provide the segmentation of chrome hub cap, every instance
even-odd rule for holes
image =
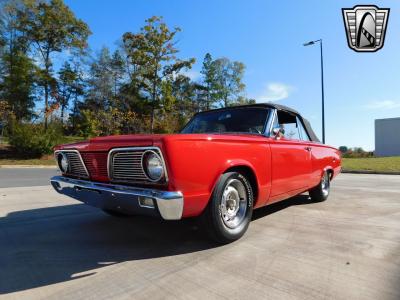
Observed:
[[[321,181],[321,187],[323,195],[326,196],[329,194],[329,189],[330,185],[329,174],[327,173],[325,173]]]
[[[243,183],[236,179],[232,179],[228,181],[228,182],[223,193],[220,206],[220,213],[223,223],[228,227],[233,229],[240,225],[245,217],[247,209],[247,194],[246,189]]]

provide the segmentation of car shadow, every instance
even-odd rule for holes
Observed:
[[[265,217],[269,215],[292,206],[303,205],[311,204],[313,203],[311,199],[308,194],[302,194],[291,198],[271,204],[261,208],[254,210],[252,218],[253,221],[263,217]]]
[[[164,221],[154,218],[137,216],[130,218],[117,218],[109,216],[98,210],[82,204],[70,205],[19,211],[10,213],[0,219],[0,294],[5,294],[72,280],[96,274],[98,268],[122,262],[178,255],[211,249],[220,246],[207,238],[199,228],[195,219],[189,219],[181,221]],[[254,219],[258,219],[293,205],[298,205],[311,203],[301,195],[294,198],[263,208],[254,211]]]

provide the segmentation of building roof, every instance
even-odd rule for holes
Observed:
[[[390,121],[394,120],[399,121],[400,119],[400,117],[393,117],[391,118],[387,118],[375,119],[375,121]]]

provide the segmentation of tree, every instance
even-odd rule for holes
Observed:
[[[203,76],[203,89],[205,98],[206,106],[206,110],[209,110],[217,99],[216,94],[216,89],[217,85],[216,78],[216,66],[214,62],[210,53],[207,53],[204,58],[201,73]]]
[[[13,1],[2,5],[1,9],[0,22],[0,97],[8,103],[17,120],[26,119],[30,119],[32,115],[32,110],[34,106],[34,99],[33,95],[35,87],[35,76],[36,68],[31,58],[27,56],[28,48],[28,44],[25,35],[17,29],[18,21],[18,10],[21,6],[21,2]]]
[[[222,101],[224,107],[230,106],[230,103],[235,101],[245,89],[245,85],[242,81],[244,76],[245,66],[243,63],[236,61],[231,62],[228,58],[220,58],[212,62],[215,72],[215,76],[216,96],[218,100]]]
[[[245,66],[243,63],[236,61],[231,61],[226,58],[219,58],[213,61],[211,54],[207,53],[204,58],[201,72],[203,76],[202,83],[202,87],[199,91],[200,101],[205,103],[205,109],[209,109],[213,107],[215,103],[219,103],[226,107],[236,103],[251,103],[250,99],[245,99],[242,95],[246,85],[242,82],[244,74]]]
[[[52,88],[54,88],[54,81],[51,55],[55,52],[61,52],[65,50],[82,50],[87,47],[87,39],[90,33],[91,33],[86,23],[76,18],[72,11],[60,0],[43,1],[25,0],[25,4],[23,8],[19,10],[19,29],[26,33],[27,37],[37,51],[43,64],[41,72],[42,84],[44,89],[45,99],[45,128],[47,128],[47,113],[49,109],[49,96]]]
[[[184,75],[180,74],[174,78],[174,80],[172,83],[172,93],[176,100],[176,110],[180,111],[180,115],[186,118],[199,111],[198,101],[197,97],[201,89],[202,91],[203,86],[194,82],[188,77]]]
[[[12,123],[12,120],[14,116],[13,112],[11,110],[10,106],[7,102],[7,101],[0,100],[0,143],[1,141],[2,136],[3,137],[6,126],[8,126],[11,121]]]
[[[61,113],[60,115],[62,125],[64,122],[64,117],[65,111],[68,107],[71,98],[78,93],[79,85],[79,75],[77,71],[72,68],[69,62],[65,62],[58,72],[59,77],[58,81],[57,96],[58,103],[60,104]]]
[[[103,47],[96,57],[92,62],[90,66],[89,75],[87,82],[89,88],[87,93],[86,106],[87,108],[97,112],[100,110],[105,110],[109,108],[114,94],[114,82],[113,75],[111,71],[111,56],[109,48]]]
[[[119,49],[112,54],[111,55],[109,48],[103,47],[95,59],[91,62],[87,83],[89,87],[87,95],[87,105],[92,109],[96,111],[101,110],[107,110],[114,107],[118,107],[123,105],[119,99],[121,96],[121,89],[126,83],[124,79],[127,77],[126,73],[125,62]]]
[[[73,86],[74,86],[73,93],[73,105],[72,110],[70,113],[69,118],[71,122],[73,132],[76,133],[77,129],[76,127],[77,123],[77,121],[79,118],[79,107],[81,104],[81,100],[80,102],[81,97],[85,95],[86,86],[85,83],[84,76],[84,72],[82,64],[80,57],[76,57],[79,59],[75,60],[72,60],[73,67],[74,73],[75,71],[76,77]]]
[[[255,104],[257,100],[249,98],[243,96],[239,96],[235,101],[230,104],[235,105],[244,105]]]
[[[140,81],[140,88],[150,101],[151,113],[151,133],[154,129],[155,110],[160,107],[160,97],[164,79],[170,80],[175,76],[183,69],[191,67],[195,60],[193,58],[188,60],[179,60],[175,55],[180,51],[175,47],[176,43],[174,40],[176,35],[180,30],[178,27],[171,31],[163,21],[161,17],[153,17],[146,20],[146,25],[137,33],[126,32],[123,36],[124,49],[128,56],[129,62],[132,66],[134,79]]]
[[[113,54],[110,60],[110,71],[112,75],[113,83],[113,90],[114,92],[112,97],[117,98],[118,91],[121,87],[122,81],[125,75],[125,62],[120,51],[120,50],[117,49]]]

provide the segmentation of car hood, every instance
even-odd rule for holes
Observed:
[[[92,138],[87,141],[62,145],[55,147],[55,150],[60,150],[75,149],[81,151],[108,151],[113,148],[124,147],[136,147],[159,146],[166,142],[179,141],[179,140],[202,141],[210,141],[208,142],[217,141],[228,141],[232,142],[239,141],[256,141],[265,140],[267,137],[261,135],[251,134],[229,133],[231,134],[145,134],[123,135],[119,135],[100,137]]]
[[[136,147],[146,146],[150,146],[154,145],[155,141],[159,141],[167,135],[159,134],[137,134],[133,135],[120,135],[100,137],[93,138],[86,141],[80,142],[75,143],[65,144],[55,147],[55,150],[60,150],[75,149],[81,151],[108,151],[113,148],[133,146]]]

